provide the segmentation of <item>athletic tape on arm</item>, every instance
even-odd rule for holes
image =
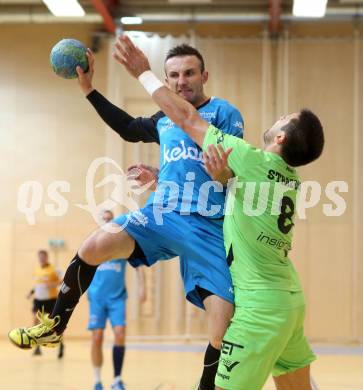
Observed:
[[[143,86],[150,95],[151,95],[158,89],[164,86],[164,84],[154,75],[152,71],[148,70],[144,72],[138,77],[138,79]]]

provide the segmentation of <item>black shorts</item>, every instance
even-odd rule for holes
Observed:
[[[49,314],[52,313],[53,309],[54,306],[56,302],[56,298],[52,298],[54,299],[42,300],[34,299],[33,302],[33,306],[32,310],[34,314],[35,313],[39,310],[40,311],[42,311],[44,307],[44,312]]]

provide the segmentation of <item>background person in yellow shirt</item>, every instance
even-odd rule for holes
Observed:
[[[58,287],[61,283],[62,277],[61,273],[54,265],[49,262],[48,252],[45,250],[38,250],[38,258],[39,264],[34,271],[35,283],[32,289],[29,293],[27,297],[29,300],[33,296],[33,304],[32,309],[34,325],[38,324],[39,322],[37,315],[37,311],[44,311],[46,313],[51,313],[55,304],[58,292]],[[61,342],[58,354],[58,358],[63,358],[64,346]],[[41,351],[39,346],[33,351],[33,355],[41,355]]]

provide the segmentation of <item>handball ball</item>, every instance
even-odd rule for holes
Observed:
[[[73,39],[62,39],[52,48],[50,56],[50,62],[55,73],[59,76],[63,78],[68,79],[77,78],[78,76],[76,71],[76,67],[80,66],[86,73],[88,69],[88,60],[86,54],[86,48],[80,41]]]

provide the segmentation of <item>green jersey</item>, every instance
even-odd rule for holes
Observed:
[[[294,169],[287,165],[279,155],[261,150],[253,147],[241,139],[224,133],[211,125],[206,134],[203,147],[205,151],[210,144],[220,144],[225,148],[234,148],[228,159],[229,168],[234,172],[235,177],[228,187],[228,198],[226,203],[224,227],[224,237],[226,252],[229,260],[233,259],[230,268],[233,284],[237,288],[245,290],[252,290],[271,289],[289,291],[301,291],[300,283],[295,270],[288,256],[291,245],[297,194],[300,183],[299,177]]]

